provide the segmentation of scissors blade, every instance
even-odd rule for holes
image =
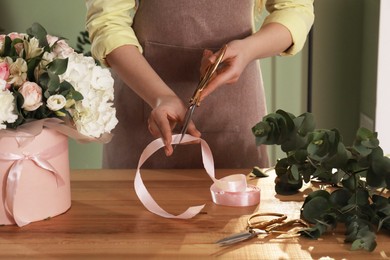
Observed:
[[[266,234],[268,233],[264,230],[258,229],[254,229],[246,231],[240,233],[229,236],[220,240],[216,241],[216,243],[222,246],[232,245],[233,244],[243,241],[248,240],[255,237],[260,234]]]
[[[192,105],[190,105],[186,113],[184,123],[180,134],[181,136],[179,142],[175,144],[176,145],[172,148],[175,149],[178,144],[180,144],[188,128],[188,126],[192,118],[194,111],[196,107],[196,105],[194,104]]]
[[[257,234],[248,231],[244,231],[246,232],[243,232],[226,237],[215,242],[218,244],[222,246],[230,245],[253,238]]]

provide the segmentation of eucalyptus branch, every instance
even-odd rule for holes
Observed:
[[[390,201],[384,191],[390,188],[390,159],[384,156],[376,134],[364,128],[358,129],[353,143],[350,147],[343,144],[341,135],[337,129],[315,129],[314,116],[310,113],[305,113],[297,117],[292,114],[279,109],[278,111],[265,116],[262,121],[255,125],[252,129],[257,144],[280,145],[287,157],[279,159],[275,169],[277,176],[275,188],[277,193],[285,195],[299,192],[302,185],[302,179],[309,182],[315,177],[326,183],[338,185],[330,192],[321,189],[311,192],[304,201],[301,212],[304,219],[315,225],[301,234],[317,239],[331,227],[335,227],[337,222],[342,222],[346,224],[346,237],[345,241],[352,244],[351,249],[360,249],[371,251],[376,247],[376,235],[370,226],[377,225],[390,232]],[[381,188],[380,194],[371,194],[369,188]],[[333,173],[332,169],[336,169],[337,173]],[[363,172],[365,178],[361,177]]]

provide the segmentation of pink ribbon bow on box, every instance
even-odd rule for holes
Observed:
[[[252,206],[260,203],[260,189],[255,186],[247,184],[245,175],[241,174],[230,175],[218,180],[215,177],[214,163],[211,151],[208,145],[203,139],[194,137],[189,135],[185,135],[181,143],[190,142],[200,140],[203,164],[206,171],[214,183],[212,185],[210,189],[213,202],[220,205],[233,206]],[[147,209],[153,213],[166,218],[171,218],[186,219],[191,218],[198,214],[206,204],[189,207],[186,211],[178,215],[173,215],[167,212],[159,206],[150,194],[144,184],[141,176],[140,169],[144,162],[155,152],[165,146],[161,138],[160,138],[153,141],[145,148],[140,157],[134,182],[135,192],[140,200]],[[173,144],[179,143],[181,135],[172,135]]]
[[[49,173],[53,174],[56,179],[57,185],[59,187],[64,185],[65,183],[63,178],[49,162],[48,159],[53,158],[67,150],[67,140],[64,141],[38,154],[33,155],[25,153],[20,154],[8,153],[0,153],[0,160],[13,161],[13,163],[8,173],[6,182],[5,203],[5,207],[7,211],[14,219],[16,224],[21,227],[30,223],[30,222],[22,219],[14,214],[15,198],[17,193],[18,185],[20,179],[22,174],[23,166],[23,162],[26,160],[30,160],[34,162],[37,166],[48,171]]]

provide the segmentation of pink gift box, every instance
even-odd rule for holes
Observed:
[[[0,211],[0,225],[6,225],[15,224],[22,226],[32,222],[37,221],[56,216],[68,210],[71,205],[71,199],[69,173],[68,141],[68,137],[54,130],[44,128],[41,133],[34,138],[12,137],[2,137],[0,140],[0,178],[1,196]]]

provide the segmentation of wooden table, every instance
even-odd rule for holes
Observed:
[[[361,251],[351,253],[349,244],[344,244],[343,225],[337,232],[324,235],[319,241],[302,238],[279,239],[271,236],[261,239],[255,239],[230,247],[220,247],[214,243],[218,239],[245,229],[247,217],[256,211],[285,213],[292,218],[299,217],[299,211],[305,192],[292,196],[279,196],[274,193],[273,176],[265,178],[251,180],[250,183],[258,185],[261,189],[261,203],[259,207],[233,207],[219,206],[212,203],[209,188],[212,183],[207,174],[202,170],[143,170],[142,175],[148,189],[162,207],[169,212],[176,214],[181,213],[190,206],[206,204],[202,212],[192,219],[186,220],[165,219],[147,211],[137,198],[133,188],[134,170],[76,170],[71,172],[72,208],[64,214],[48,220],[32,223],[22,228],[15,226],[0,226],[0,259],[9,259],[15,257],[34,259],[40,258],[51,259],[61,259],[65,258],[80,259],[202,259],[216,258],[229,259],[317,259],[328,256],[337,259],[382,259],[390,254],[390,238],[384,234],[378,234],[378,246],[373,253]],[[217,170],[217,178],[236,173],[248,173],[248,170]]]

